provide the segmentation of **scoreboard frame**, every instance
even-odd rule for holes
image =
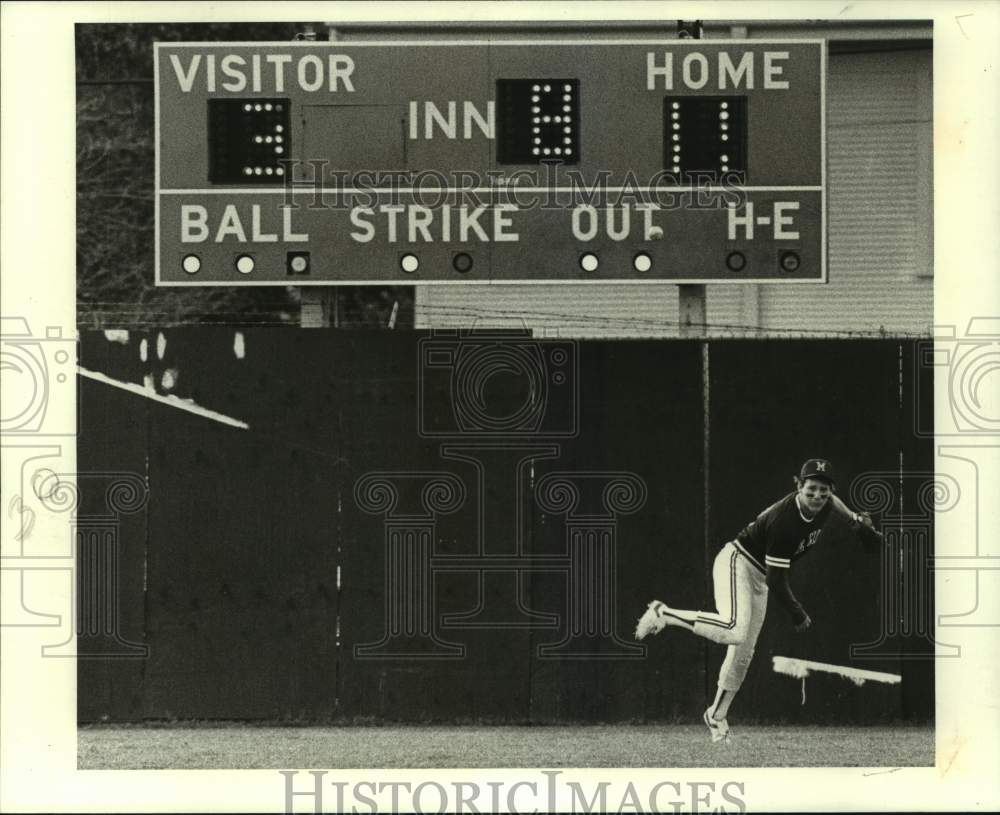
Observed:
[[[159,287],[398,285],[613,285],[762,284],[828,284],[827,107],[827,42],[824,38],[712,39],[654,39],[646,38],[528,39],[472,38],[473,39],[346,41],[252,41],[154,42],[154,231],[154,284]],[[819,144],[819,186],[736,185],[726,189],[754,193],[809,191],[818,194],[819,208],[818,256],[821,272],[815,277],[681,277],[635,276],[474,278],[451,276],[446,279],[384,275],[373,278],[349,279],[303,276],[292,276],[256,279],[238,277],[228,280],[165,279],[162,273],[163,238],[161,200],[179,191],[213,196],[225,194],[242,195],[251,194],[288,195],[285,186],[268,190],[222,187],[176,190],[162,187],[161,98],[160,53],[170,49],[222,47],[283,50],[328,48],[340,50],[442,47],[485,48],[500,46],[531,48],[614,46],[677,48],[728,46],[747,48],[767,46],[810,45],[818,48]],[[441,192],[487,194],[497,192],[495,187],[446,187]],[[554,186],[517,187],[519,193],[547,194],[558,191]],[[669,189],[675,192],[696,191],[703,188],[679,184]],[[340,194],[369,193],[370,189],[335,188]],[[316,190],[304,186],[293,193],[305,197],[314,195]],[[647,193],[660,188],[640,185],[632,188]],[[457,254],[465,255],[463,244],[456,243],[453,248]],[[397,193],[415,193],[415,188],[396,188]],[[292,247],[308,251],[287,253],[309,256],[308,247]],[[398,244],[398,254],[402,256],[408,243]],[[714,186],[705,189],[717,191],[723,188]],[[780,219],[776,208],[774,220]]]

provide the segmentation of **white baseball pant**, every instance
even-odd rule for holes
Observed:
[[[729,646],[721,668],[718,685],[723,690],[738,691],[745,679],[766,614],[768,591],[765,575],[742,554],[730,541],[722,547],[713,564],[713,585],[717,612],[698,612],[694,626],[694,633],[715,642]]]

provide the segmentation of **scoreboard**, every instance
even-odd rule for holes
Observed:
[[[155,54],[156,122],[156,284],[170,286],[485,283],[826,282],[825,43],[817,40],[588,40],[579,41],[157,43]]]

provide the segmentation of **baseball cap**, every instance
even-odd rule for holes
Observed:
[[[800,472],[800,477],[803,481],[808,478],[812,478],[826,480],[831,484],[835,483],[832,463],[826,459],[812,458],[805,461],[802,466]]]

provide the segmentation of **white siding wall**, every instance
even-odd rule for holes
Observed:
[[[828,73],[828,241],[830,282],[827,286],[723,285],[707,286],[707,321],[714,327],[710,333],[773,335],[852,332],[929,333],[932,320],[932,109],[931,50],[919,49],[831,54]],[[510,325],[511,318],[544,334],[570,336],[675,336],[677,317],[677,286],[622,286],[611,284],[572,286],[434,286],[416,287],[416,321],[418,328]]]

